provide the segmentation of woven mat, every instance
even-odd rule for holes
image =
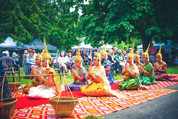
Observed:
[[[64,119],[72,119],[76,118],[77,119],[81,119],[87,116],[93,115],[100,116],[105,115],[111,113],[115,111],[118,111],[125,108],[131,107],[138,104],[143,103],[156,98],[175,92],[174,90],[169,90],[159,89],[166,87],[178,84],[178,82],[160,81],[159,80],[159,84],[155,85],[151,85],[149,86],[149,90],[142,90],[118,91],[118,92],[126,97],[127,98],[107,97],[85,97],[79,98],[79,102],[75,108],[73,117],[69,117]],[[41,105],[19,109],[15,109],[13,115],[12,113],[11,119],[58,119],[55,117],[55,113],[53,109],[50,104],[45,104]],[[25,95],[21,90],[17,92],[12,94],[14,98],[15,97],[24,97]]]
[[[80,119],[90,115],[102,116],[103,115],[111,113],[115,111],[118,111],[125,108],[133,106],[138,104],[143,103],[156,98],[175,92],[176,91],[171,90],[167,90],[157,89],[156,90],[152,90],[144,91],[143,90],[137,91],[120,91],[119,93],[124,95],[128,98],[124,98],[120,97],[121,98],[113,97],[85,97],[79,98],[79,102],[76,107],[74,111],[74,116],[66,119],[74,119],[72,118]],[[19,118],[26,119],[38,118],[43,119],[58,119],[55,117],[55,113],[53,109],[50,104],[42,104],[44,105],[35,106],[27,108],[19,109],[15,109],[14,113],[12,114],[11,119],[15,119]]]

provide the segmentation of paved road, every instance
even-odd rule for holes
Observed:
[[[115,112],[112,113],[107,115],[101,116],[105,119],[178,119],[178,91],[174,92],[176,93],[167,94],[169,95],[163,96],[158,98],[144,103],[128,108]],[[168,87],[165,89],[171,89],[178,90],[178,85],[174,85],[174,86]]]

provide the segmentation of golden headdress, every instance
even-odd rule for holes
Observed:
[[[158,56],[162,59],[161,49],[161,45],[159,51],[156,55],[157,56]]]
[[[139,49],[138,49],[135,54],[134,57],[136,57],[140,63],[140,58]]]
[[[146,52],[142,54],[146,57],[144,58],[147,58],[149,59],[149,53],[148,55],[150,44],[149,42],[149,44],[146,51],[144,51]]]
[[[103,55],[105,55],[106,57],[107,52],[106,54],[107,48],[107,43],[100,52],[101,57]]]
[[[80,49],[78,45],[78,50],[77,55],[74,60],[75,61],[77,61],[81,63],[83,59],[82,58],[80,54]]]
[[[129,57],[133,58],[134,56],[134,42],[133,44],[132,49],[128,55],[128,57]]]
[[[101,61],[101,57],[100,53],[95,53],[95,55],[93,56],[97,57],[97,60]]]
[[[47,49],[46,42],[45,41],[45,37],[44,40],[44,49],[41,54],[42,58],[46,60],[48,60],[49,64],[51,64],[51,56]]]
[[[42,60],[43,59],[41,53],[40,55],[39,53],[35,56],[38,57],[41,62]]]
[[[99,65],[101,65],[101,57],[100,53],[95,53],[94,57],[98,58],[96,59],[99,60]]]

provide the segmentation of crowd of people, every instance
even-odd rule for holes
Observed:
[[[163,58],[162,54],[161,47],[155,56],[156,62],[150,62],[149,60],[151,56],[153,60],[154,55],[152,56],[156,51],[155,49],[151,50],[153,52],[149,54],[150,48],[150,43],[147,49],[144,53],[140,53],[140,52],[134,49],[134,44],[128,51],[119,49],[116,51],[114,46],[107,54],[106,45],[102,50],[98,52],[95,49],[93,52],[90,61],[86,52],[81,52],[79,47],[78,51],[74,52],[72,57],[72,52],[69,52],[67,56],[63,50],[61,53],[58,50],[54,59],[51,58],[51,54],[48,51],[44,40],[44,49],[41,54],[37,53],[32,49],[24,51],[23,60],[23,70],[27,76],[26,78],[35,79],[35,82],[29,85],[24,85],[23,92],[28,94],[28,96],[32,97],[36,97],[49,98],[61,93],[62,88],[59,84],[56,74],[55,68],[63,68],[66,74],[71,73],[73,74],[73,78],[74,82],[71,84],[65,86],[65,90],[69,90],[74,91],[81,90],[82,94],[90,96],[98,96],[113,95],[118,96],[118,93],[111,89],[111,85],[114,83],[114,72],[116,76],[119,72],[124,76],[123,81],[118,84],[119,90],[142,89],[147,89],[147,85],[154,84],[158,84],[156,80],[160,81],[161,80],[176,81],[178,80],[171,77],[167,74],[167,64],[162,60]],[[86,60],[89,62],[88,75],[84,66]],[[120,79],[115,79],[116,80]]]
[[[121,68],[121,74],[124,75],[123,81],[119,83],[118,86],[120,90],[131,90],[136,89],[147,90],[147,85],[154,84],[158,84],[157,80],[161,80],[176,81],[178,80],[171,77],[167,74],[167,67],[166,62],[162,61],[161,46],[159,51],[156,55],[156,61],[154,65],[149,61],[149,45],[145,52],[140,56],[139,50],[134,52],[134,43],[133,46],[130,50],[128,54],[125,55],[121,54],[121,49],[119,49],[117,55],[114,49],[110,50],[107,55],[106,46],[99,52],[94,52],[89,69],[87,75],[86,70],[83,64],[84,59],[81,55],[80,49],[79,48],[76,54],[73,58],[69,52],[68,57],[68,62],[63,50],[60,54],[60,58],[56,53],[56,57],[52,62],[51,56],[46,48],[42,53],[36,55],[35,62],[36,65],[31,66],[31,78],[36,80],[29,85],[27,85],[23,88],[24,93],[28,93],[28,96],[33,97],[40,97],[47,98],[52,97],[60,93],[62,89],[58,82],[54,68],[50,67],[50,65],[53,62],[57,63],[63,67],[66,72],[67,66],[70,58],[73,65],[71,68],[72,73],[74,82],[71,84],[65,86],[66,90],[74,91],[81,90],[81,93],[88,96],[102,96],[111,95],[118,96],[119,94],[111,89],[111,85],[114,84],[114,77],[113,72],[114,74],[114,66],[116,74]],[[140,58],[142,59],[143,63],[140,62]],[[112,56],[115,52],[115,57]]]

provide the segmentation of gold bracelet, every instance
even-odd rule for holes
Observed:
[[[45,77],[41,76],[40,80],[43,80],[44,78]]]
[[[143,70],[144,74],[148,71],[144,70]]]
[[[79,76],[76,72],[76,77],[78,77]]]

